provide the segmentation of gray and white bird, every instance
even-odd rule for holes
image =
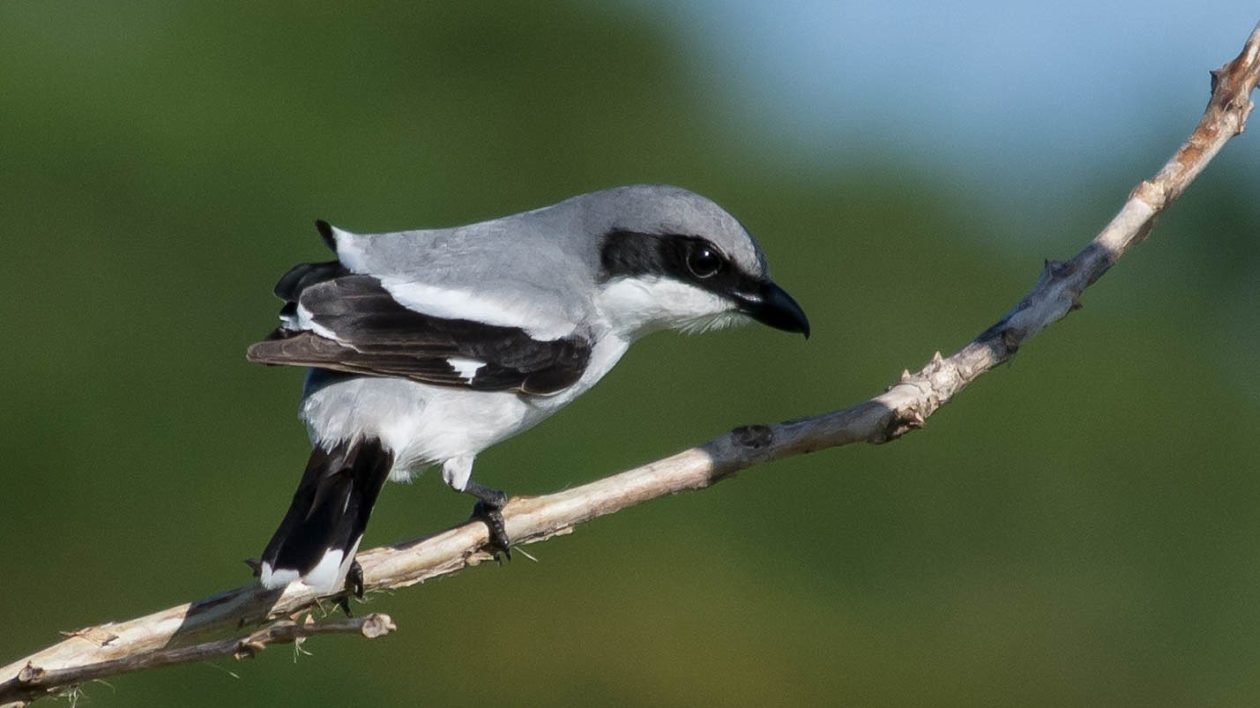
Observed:
[[[764,254],[739,221],[709,199],[672,185],[634,185],[580,195],[548,207],[456,228],[357,235],[318,221],[317,228],[337,260],[294,266],[276,285],[275,292],[284,302],[279,329],[247,350],[250,361],[310,367],[299,411],[314,447],[287,514],[262,553],[260,583],[274,590],[297,580],[324,594],[344,586],[375,501],[386,480],[405,481],[428,466],[439,465],[448,486],[479,498],[478,513],[491,528],[492,547],[507,551],[500,509],[507,497],[470,479],[479,452],[542,421],[602,379],[638,337],[661,328],[698,332],[752,320],[809,337],[809,324],[799,304],[769,279]]]

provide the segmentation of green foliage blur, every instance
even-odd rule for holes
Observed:
[[[673,182],[716,198],[758,234],[778,279],[807,308],[815,330],[811,341],[756,327],[693,338],[659,334],[640,343],[599,387],[556,417],[480,457],[477,479],[515,493],[546,493],[668,454],[739,424],[774,421],[852,404],[984,329],[1030,287],[1044,258],[1069,256],[1104,223],[1134,183],[1158,167],[1196,116],[1160,116],[1163,142],[1120,146],[1086,174],[1050,175],[1072,198],[981,207],[986,173],[926,168],[911,155],[880,154],[830,167],[781,155],[779,141],[731,119],[723,66],[699,64],[667,19],[635,8],[555,3],[304,3],[15,0],[0,5],[0,483],[0,664],[59,639],[57,631],[146,613],[250,581],[243,559],[257,555],[285,509],[308,447],[295,413],[302,372],[246,364],[243,349],[274,326],[273,282],[293,262],[327,257],[311,223],[318,216],[362,232],[458,224],[534,207],[597,188],[632,182]],[[126,676],[84,687],[91,706],[856,704],[861,705],[1250,704],[1260,689],[1260,384],[1255,373],[1260,247],[1259,167],[1226,162],[1211,169],[1143,245],[1086,295],[1085,306],[933,418],[926,429],[892,445],[843,448],[750,470],[706,492],[658,500],[527,549],[533,556],[374,599],[363,609],[390,612],[401,631],[380,641],[325,637],[306,644],[311,657],[276,648],[247,663],[223,661]],[[383,493],[365,544],[376,545],[441,529],[466,518],[470,503],[430,476]]]

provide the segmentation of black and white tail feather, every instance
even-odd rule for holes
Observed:
[[[322,592],[333,592],[342,586],[367,525],[371,511],[393,465],[393,454],[382,446],[379,440],[372,438],[339,442],[330,449],[317,446],[312,452],[304,473],[285,517],[264,550],[260,570],[260,581],[264,587],[277,590],[298,579]]]
[[[260,568],[260,582],[265,587],[276,590],[298,580],[324,591],[334,591],[343,584],[367,525],[371,511],[392,467],[393,455],[376,439],[339,442],[330,449],[318,446],[313,449],[301,480],[285,516],[264,550]],[[349,274],[339,261],[299,264],[288,271],[275,286],[275,294],[286,302],[281,312],[282,326],[269,339],[282,338],[293,327],[300,295],[308,287]],[[328,228],[321,221],[320,231],[323,236]]]

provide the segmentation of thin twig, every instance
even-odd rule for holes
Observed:
[[[949,358],[936,354],[927,366],[912,375],[908,370],[883,394],[843,410],[773,425],[744,426],[683,453],[579,487],[546,496],[514,498],[502,511],[509,536],[523,545],[570,532],[575,525],[660,496],[707,487],[755,464],[858,442],[884,443],[923,426],[926,419],[982,374],[1009,360],[1027,340],[1080,306],[1081,294],[1151,230],[1155,219],[1181,194],[1230,138],[1242,132],[1252,105],[1250,95],[1260,78],[1260,28],[1257,24],[1238,57],[1213,73],[1212,94],[1204,115],[1187,141],[1152,179],[1141,182],[1111,222],[1081,251],[1068,261],[1047,263],[1033,290],[997,322]],[[66,640],[0,669],[0,705],[29,701],[87,680],[144,668],[229,655],[251,654],[266,644],[327,632],[363,631],[372,618],[392,630],[388,617],[376,615],[356,620],[310,625],[289,621],[314,606],[320,598],[302,584],[294,584],[282,592],[265,590],[254,584],[126,622],[109,623],[74,632]],[[398,588],[460,571],[490,558],[481,549],[488,540],[484,523],[471,523],[425,538],[359,553],[368,592]],[[242,639],[227,639],[176,649],[213,632],[234,632],[266,622],[275,623]]]

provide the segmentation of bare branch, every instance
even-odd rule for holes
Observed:
[[[303,621],[279,620],[242,638],[229,638],[185,647],[124,656],[118,659],[58,669],[47,669],[28,663],[19,671],[13,686],[6,684],[4,697],[6,701],[16,698],[20,700],[41,696],[58,689],[109,676],[143,669],[229,657],[240,659],[251,658],[272,644],[283,643],[299,643],[308,637],[320,634],[345,633],[359,634],[369,639],[386,635],[397,628],[386,614],[374,613],[361,618],[349,618],[317,622],[307,613]]]
[[[1068,261],[1048,262],[1034,288],[996,323],[948,358],[937,353],[925,367],[912,375],[908,370],[885,393],[846,409],[772,425],[745,426],[685,452],[580,487],[545,496],[513,498],[503,511],[507,532],[519,544],[535,543],[571,531],[575,525],[663,495],[705,488],[745,468],[765,462],[857,442],[884,443],[923,426],[925,420],[982,374],[1009,360],[1027,340],[1080,306],[1081,294],[1151,230],[1156,217],[1178,197],[1232,137],[1242,132],[1253,105],[1249,97],[1260,79],[1260,28],[1257,24],[1238,57],[1212,73],[1212,94],[1204,115],[1186,142],[1154,177],[1138,184],[1115,217],[1088,245]],[[330,632],[358,632],[370,637],[389,632],[394,627],[386,615],[318,624],[291,621],[316,605],[320,597],[299,583],[279,593],[254,584],[129,621],[103,624],[74,632],[63,641],[0,669],[0,705],[26,702],[89,679],[146,668],[226,656],[249,656],[269,644]],[[488,540],[485,525],[473,522],[432,536],[359,553],[368,592],[403,587],[459,571],[489,559],[481,549]],[[188,645],[213,633],[231,632],[269,622],[273,623],[249,636]]]

